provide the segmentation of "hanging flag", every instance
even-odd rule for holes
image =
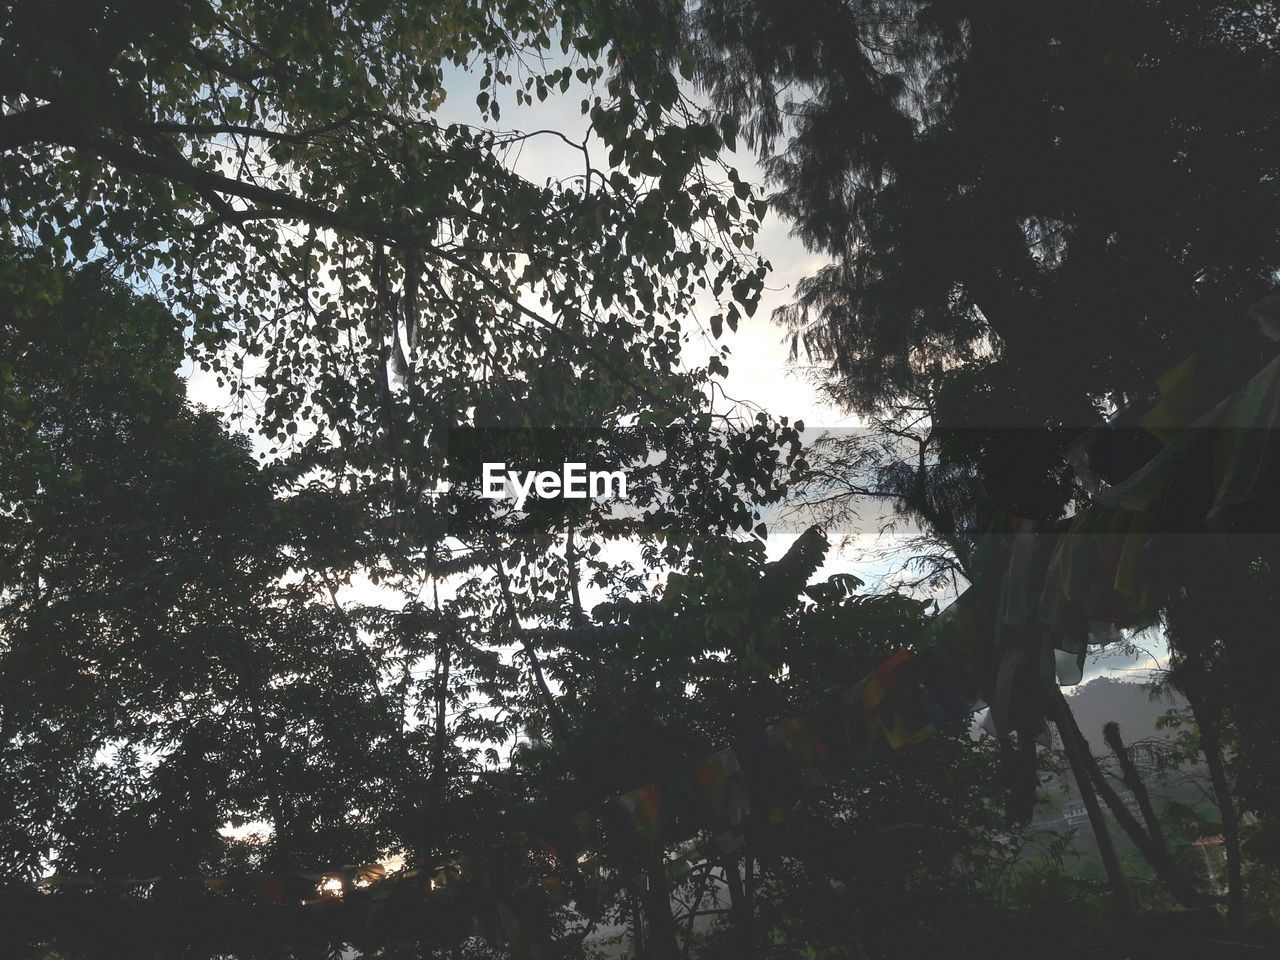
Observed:
[[[802,787],[812,789],[825,785],[828,781],[820,766],[829,756],[826,746],[817,738],[811,722],[807,717],[792,717],[771,725],[766,731],[766,740],[786,752],[800,774]]]
[[[917,678],[917,658],[911,658],[897,667],[894,685],[879,712],[886,739],[894,750],[922,741],[933,733],[933,728],[924,690]]]
[[[659,839],[659,816],[662,805],[661,791],[656,784],[648,784],[623,794],[618,800],[629,813],[632,825],[649,844],[656,844]]]
[[[734,747],[741,769],[741,781],[752,802],[752,815],[772,823],[781,823],[790,819],[801,797],[800,775],[783,748],[769,741],[764,731],[739,738]]]
[[[1212,454],[1213,497],[1206,516],[1207,525],[1215,531],[1248,534],[1259,534],[1280,532],[1280,411],[1280,357],[1276,357],[1231,399],[1223,416]]]
[[[1204,358],[1196,354],[1192,354],[1157,377],[1158,400],[1140,420],[1140,426],[1152,435],[1164,446],[1196,417],[1197,371],[1205,362]]]
[[[702,786],[708,803],[716,822],[738,828],[750,811],[750,804],[742,778],[742,767],[734,749],[730,747],[697,761],[693,765],[694,772]]]

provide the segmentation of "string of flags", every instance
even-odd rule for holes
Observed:
[[[1213,363],[1194,355],[1159,379],[1159,398],[1138,422],[1155,452],[1142,464],[1117,474],[1113,422],[1087,432],[1066,453],[1093,495],[1093,505],[1064,521],[1035,522],[991,511],[978,540],[972,585],[930,623],[912,650],[902,649],[830,701],[802,715],[784,718],[730,747],[673,767],[668,776],[551,823],[540,819],[505,846],[389,874],[378,864],[321,873],[274,873],[206,878],[202,887],[217,899],[326,914],[356,911],[342,930],[368,932],[372,909],[389,924],[393,904],[410,905],[420,935],[422,917],[432,916],[433,936],[460,939],[479,931],[536,956],[509,879],[527,871],[530,858],[543,858],[552,868],[538,882],[540,896],[588,914],[621,884],[643,884],[657,862],[670,882],[686,876],[694,863],[734,855],[754,825],[785,822],[806,793],[851,776],[885,750],[898,750],[925,739],[941,725],[967,719],[985,702],[996,733],[1033,733],[1043,723],[1042,692],[1049,685],[1078,683],[1087,649],[1116,638],[1119,630],[1152,622],[1162,598],[1158,534],[1173,531],[1229,533],[1280,530],[1280,356],[1207,411],[1197,401],[1207,379],[1196,372]],[[44,880],[46,889],[116,891],[162,884],[165,878],[101,880],[63,875]]]

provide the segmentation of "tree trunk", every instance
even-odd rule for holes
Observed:
[[[445,798],[447,786],[445,767],[448,743],[447,710],[451,662],[451,653],[448,634],[441,630],[437,639],[434,685],[435,712],[432,751],[432,767],[431,774],[434,796],[437,803],[442,803]],[[433,576],[433,597],[435,612],[439,613],[438,590]]]
[[[1104,725],[1103,732],[1104,739],[1115,755],[1121,769],[1122,781],[1135,797],[1152,842],[1158,850],[1167,856],[1167,845],[1159,819],[1155,811],[1149,794],[1125,743],[1122,738],[1119,725],[1113,721]]]
[[[745,910],[746,902],[741,876],[736,857],[725,857],[722,862],[725,876],[726,885],[728,889],[730,906],[729,913],[731,923],[741,928],[746,922]]]
[[[507,610],[510,628],[520,643],[530,668],[535,684],[535,688],[546,711],[552,731],[562,746],[567,742],[567,730],[562,713],[546,681],[537,652],[520,623],[509,581],[501,559],[495,548],[493,552],[493,564]]]
[[[1055,685],[1051,693],[1050,700],[1055,713],[1055,720],[1075,779],[1090,820],[1111,887],[1115,904],[1121,917],[1131,916],[1132,909],[1126,885],[1112,841],[1094,790],[1078,735],[1078,731],[1065,699]]]
[[[634,953],[635,958],[642,958],[646,956],[646,942],[644,926],[644,913],[639,895],[633,893],[631,900],[632,933]]]
[[[1149,835],[1132,815],[1123,801],[1110,785],[1094,757],[1067,704],[1065,715],[1072,730],[1092,782],[1118,823],[1151,866],[1158,877],[1179,904],[1188,908],[1202,906],[1209,901],[1180,870],[1169,853],[1160,832]],[[1145,790],[1138,779],[1139,788],[1146,797]],[[1150,815],[1154,823],[1155,813],[1151,811]]]
[[[684,942],[681,953],[681,957],[688,957],[693,941],[695,921],[706,893],[707,886],[711,883],[711,869],[709,864],[699,877],[695,890],[695,894],[689,909],[688,920],[685,932]]]
[[[1185,684],[1180,687],[1193,711],[1200,734],[1201,748],[1210,771],[1211,780],[1220,811],[1227,870],[1227,924],[1236,928],[1243,924],[1243,901],[1242,868],[1239,842],[1238,819],[1232,799],[1224,762],[1216,713],[1204,701],[1199,690],[1193,690],[1195,684]]]
[[[646,960],[681,960],[676,924],[672,910],[672,900],[667,881],[663,859],[659,848],[654,848],[648,853],[645,871],[646,884],[643,898],[647,932],[644,945],[645,951],[641,956]]]
[[[569,581],[571,606],[570,615],[571,626],[578,627],[583,626],[586,622],[580,594],[578,555],[574,534],[574,527],[569,525],[566,536],[566,557],[567,573]]]

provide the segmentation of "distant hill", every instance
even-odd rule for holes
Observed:
[[[1095,755],[1104,755],[1110,752],[1102,738],[1102,726],[1109,721],[1117,721],[1126,744],[1152,737],[1172,737],[1172,730],[1156,730],[1156,721],[1170,709],[1186,707],[1185,699],[1175,694],[1167,694],[1152,701],[1150,688],[1147,684],[1099,677],[1081,685],[1068,694],[1068,701],[1080,727]]]

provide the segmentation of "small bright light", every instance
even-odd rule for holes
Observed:
[[[342,896],[343,890],[343,885],[341,879],[335,876],[327,876],[318,885],[317,889],[320,896],[334,897],[338,897]]]

